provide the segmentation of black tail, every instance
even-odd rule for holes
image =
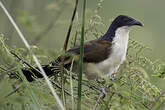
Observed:
[[[49,65],[43,65],[42,67],[44,70],[47,76],[50,76],[54,74],[58,74],[60,71],[60,62],[58,57],[57,59],[49,63]],[[40,72],[38,68],[32,69],[34,68],[29,68],[31,69],[22,69],[22,71],[28,81],[30,82],[34,81],[34,77],[39,78],[43,78],[43,76]]]
[[[47,76],[50,76],[54,74],[58,74],[59,73],[61,69],[60,68],[61,63],[59,62],[61,62],[61,58],[59,56],[57,59],[51,62],[47,65],[43,65],[42,67],[44,70]],[[37,78],[43,78],[43,77],[38,68],[32,69],[34,68],[29,68],[31,69],[22,69],[22,71],[28,81],[30,82],[34,81],[34,77]],[[65,68],[70,67],[67,65],[70,65],[70,62],[69,64],[65,64],[64,67]]]
[[[34,81],[34,78],[43,78],[43,77],[38,68],[32,69],[33,68],[29,69],[22,69],[22,71],[28,81],[30,82]],[[44,70],[47,76],[50,76],[54,74],[54,71],[51,66],[50,68],[49,65],[45,65],[41,67],[44,69]]]

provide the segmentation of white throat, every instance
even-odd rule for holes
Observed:
[[[119,28],[118,28],[115,33],[115,37],[114,37],[113,42],[115,45],[119,45],[122,49],[123,46],[123,48],[127,48],[129,36],[130,27],[126,26],[124,26]]]
[[[129,33],[130,27],[126,26],[124,26],[122,27],[117,29],[115,33],[115,36],[112,42],[111,53],[108,59],[98,64],[98,68],[100,68],[103,72],[104,70],[104,74],[109,75],[110,75],[117,72],[118,68],[119,68],[120,64],[122,64],[126,57],[128,42],[129,37]]]

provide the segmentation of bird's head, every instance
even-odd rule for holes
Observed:
[[[144,26],[144,25],[143,23],[128,16],[124,15],[120,15],[114,19],[108,30],[105,34],[105,35],[99,38],[100,39],[108,40],[112,41],[115,36],[120,34],[121,36],[125,36],[129,34],[129,31],[132,26]]]
[[[124,26],[128,27],[135,26],[144,26],[144,24],[139,21],[132,18],[128,16],[124,15],[119,15],[119,16],[115,18],[115,19],[112,23],[113,26],[117,28],[123,27]]]

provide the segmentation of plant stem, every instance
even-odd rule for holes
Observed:
[[[62,86],[61,93],[62,95],[61,96],[63,103],[64,107],[66,107],[66,103],[64,102],[66,102],[65,97],[65,92],[64,91],[65,87],[64,74],[64,57],[66,56],[62,55],[62,59],[61,70],[61,75],[60,73],[61,77],[61,88]]]
[[[49,81],[49,79],[46,74],[38,60],[38,59],[33,53],[29,44],[25,38],[23,34],[12,17],[9,12],[8,12],[6,8],[3,4],[1,0],[0,1],[0,6],[4,12],[11,23],[13,25],[19,36],[28,50],[32,53],[33,58],[35,62],[42,74],[45,80],[53,95],[57,101],[58,104],[61,109],[61,110],[65,110],[65,109],[61,101],[54,88],[53,87],[52,83]]]
[[[84,46],[84,34],[85,20],[85,14],[86,4],[86,0],[84,0],[83,6],[83,10],[82,23],[81,39],[80,48],[80,54],[79,67],[78,82],[78,99],[77,110],[81,110],[81,97],[82,83],[81,84],[82,80],[83,64],[83,60]]]
[[[64,47],[63,47],[66,52],[67,48],[67,47],[70,35],[72,28],[73,23],[77,9],[78,4],[78,0],[76,0],[75,6],[74,9],[72,16],[72,17],[69,27],[66,38],[64,43]]]

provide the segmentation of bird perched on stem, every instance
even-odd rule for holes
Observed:
[[[111,75],[114,73],[116,73],[120,66],[126,58],[126,54],[128,45],[129,35],[130,28],[133,26],[143,26],[143,23],[128,16],[122,15],[118,15],[120,16],[116,17],[105,34],[99,38],[91,41],[86,42],[84,45],[83,67],[83,70],[86,75],[89,79],[93,79],[97,77],[100,73],[104,75]],[[48,64],[49,65],[44,65],[43,68],[48,76],[55,74],[60,72],[60,68],[62,61],[63,61],[64,67],[65,68],[69,70],[73,60],[74,58],[73,67],[73,72],[77,73],[78,64],[77,60],[79,60],[80,52],[80,46],[75,46],[67,51],[64,60],[62,60],[61,56],[56,59]],[[39,71],[35,69],[27,70],[28,69],[24,69],[22,70],[28,81],[34,81],[33,77],[36,76],[34,77],[42,78],[42,76]]]

